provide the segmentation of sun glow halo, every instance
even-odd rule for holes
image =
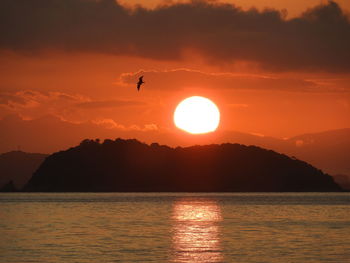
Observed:
[[[178,128],[183,130],[192,134],[199,134],[212,132],[216,130],[219,124],[220,120],[220,113],[218,107],[210,100],[204,97],[198,96],[194,96],[187,98],[179,103],[174,113],[174,123]]]

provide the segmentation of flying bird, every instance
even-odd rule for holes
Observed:
[[[146,82],[143,81],[143,77],[142,75],[139,79],[139,80],[137,84],[137,90],[139,91],[142,84]]]

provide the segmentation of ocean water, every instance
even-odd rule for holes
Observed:
[[[87,262],[213,262],[270,262],[300,263],[313,262],[350,262],[350,193],[235,193],[229,194],[151,193],[3,193],[0,196],[0,262]]]

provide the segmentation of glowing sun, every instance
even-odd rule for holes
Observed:
[[[220,113],[218,107],[210,100],[204,97],[198,96],[194,96],[185,99],[179,103],[175,110],[174,115],[174,123],[178,128],[190,133],[195,134],[199,134],[212,132],[216,130],[219,124],[220,120]]]

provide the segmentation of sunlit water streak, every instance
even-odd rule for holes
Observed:
[[[0,263],[45,262],[87,262],[210,262],[285,263],[317,263],[322,262],[349,263],[350,254],[350,193],[297,193],[275,194],[264,193],[205,194],[145,193],[17,193],[9,194],[1,193],[0,198]]]
[[[195,263],[204,262],[218,262],[222,261],[222,257],[220,243],[218,222],[222,220],[220,208],[216,202],[209,200],[193,201],[184,199],[184,200],[175,202],[173,214],[174,226],[173,240],[174,244],[174,262],[181,262]]]

